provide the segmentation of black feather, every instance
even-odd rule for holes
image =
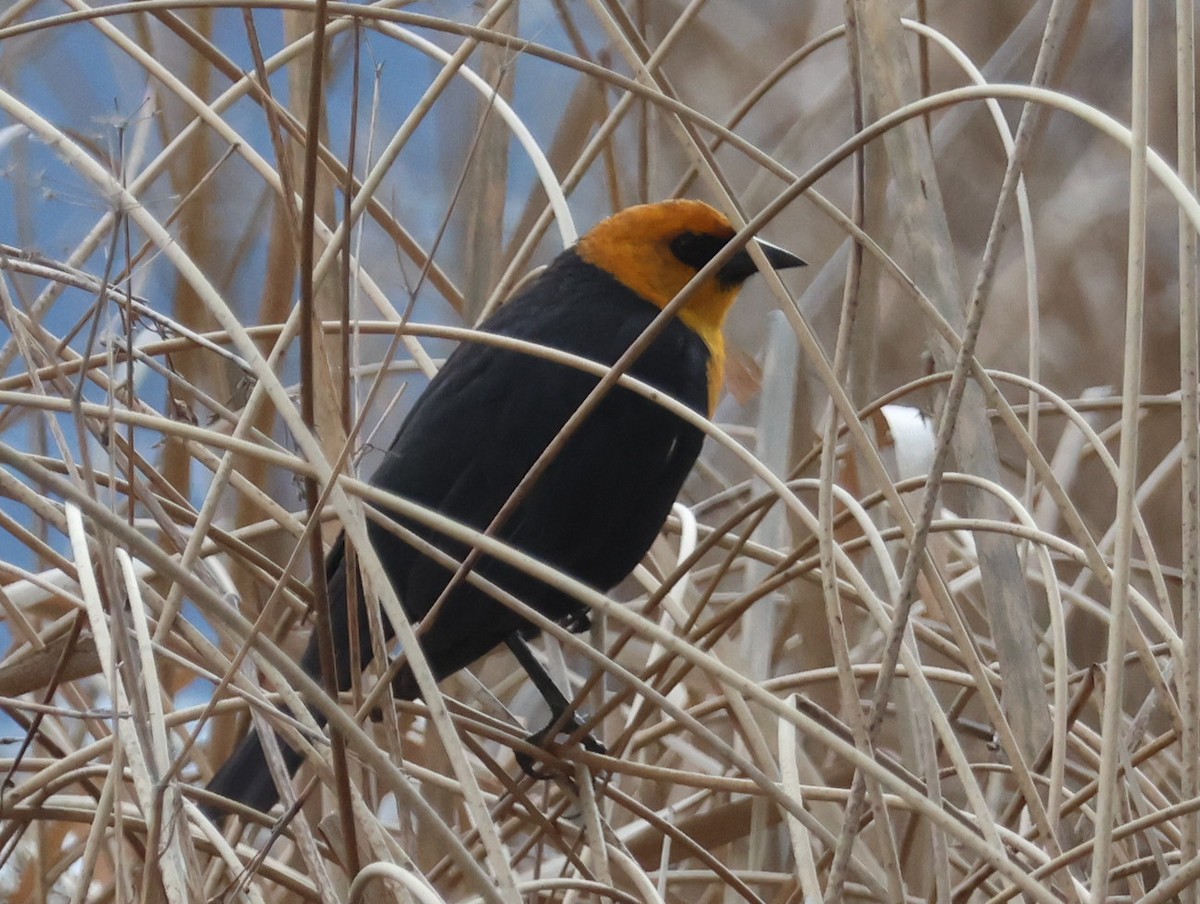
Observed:
[[[594,376],[519,352],[466,342],[452,354],[403,423],[372,483],[482,531],[541,454],[599,380]],[[613,388],[572,437],[496,536],[600,591],[608,590],[628,575],[651,546],[699,452],[703,433],[653,402],[619,386]],[[607,364],[615,363],[660,311],[605,272],[568,251],[558,257],[533,285],[484,323],[483,330],[548,346]],[[475,661],[519,629],[533,634],[531,625],[482,591],[463,583],[420,637],[423,650],[439,680]],[[672,321],[630,369],[630,373],[703,414],[708,404],[708,350],[703,341],[681,322]],[[452,573],[377,524],[369,524],[369,535],[410,618],[420,619],[443,591]],[[279,799],[256,736],[251,733],[209,784],[209,790],[265,810]],[[566,624],[582,624],[579,603],[534,578],[484,555],[475,570],[551,618]],[[327,561],[331,613],[341,689],[350,685],[343,543],[339,540]],[[468,548],[424,527],[396,519],[459,561]],[[399,697],[412,699],[418,692],[407,668],[394,685]],[[371,660],[365,612],[359,613],[361,663]],[[302,662],[311,675],[319,672],[315,637]],[[296,770],[301,758],[284,744],[289,770]]]

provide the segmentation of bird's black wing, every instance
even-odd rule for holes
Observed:
[[[527,553],[602,591],[624,578],[640,560],[659,531],[702,444],[702,433],[648,398],[616,386],[582,424],[496,535]],[[481,530],[487,527],[535,462],[598,382],[595,376],[523,353],[481,346],[463,346],[424,396],[429,403],[411,414],[374,482]],[[586,265],[578,264],[578,273],[564,273],[560,258],[553,297],[533,292],[509,305],[485,327],[491,331],[564,350],[607,365],[615,362],[658,314],[658,309]],[[525,623],[506,607],[474,587],[462,586],[447,600],[434,624],[426,626],[421,643],[437,675],[443,677],[480,657]],[[701,412],[707,403],[708,352],[700,338],[681,324],[673,321],[630,372]],[[408,558],[397,590],[410,614],[418,618],[435,602],[450,577],[448,569],[414,554],[391,536],[375,536],[386,561]],[[475,570],[552,618],[567,619],[581,611],[578,602],[520,571],[483,556]],[[461,561],[467,548],[422,531],[422,535]]]

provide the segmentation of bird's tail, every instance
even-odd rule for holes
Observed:
[[[232,754],[218,770],[206,787],[208,791],[266,812],[279,800],[279,793],[267,765],[262,743],[256,730],[251,729]],[[332,551],[327,564],[329,608],[339,691],[349,689],[351,682],[349,663],[350,628],[346,602],[345,570],[340,539]],[[368,665],[372,657],[368,619],[360,594],[358,626],[358,642],[362,667]],[[306,673],[315,679],[319,679],[321,672],[318,637],[314,631],[300,664]],[[294,775],[303,760],[302,755],[279,737],[280,746],[289,775]],[[207,815],[215,819],[221,818],[223,812],[213,807],[206,807]],[[310,710],[320,726],[326,721],[317,710]]]
[[[262,742],[256,730],[252,728],[206,786],[209,792],[240,802],[263,812],[268,811],[279,799],[279,792],[268,768]],[[301,663],[307,673],[316,679],[320,675],[318,640],[314,632]],[[302,755],[277,735],[285,764],[289,775],[294,775],[303,760]],[[220,811],[208,809],[209,818],[220,818]],[[325,721],[318,711],[311,710],[320,725]],[[342,605],[342,622],[346,621]]]

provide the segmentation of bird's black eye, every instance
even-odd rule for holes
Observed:
[[[695,270],[699,270],[713,258],[728,242],[728,237],[722,237],[706,233],[686,232],[674,238],[670,244],[671,251],[677,259]]]

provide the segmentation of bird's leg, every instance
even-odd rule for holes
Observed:
[[[506,637],[505,643],[528,675],[551,710],[551,719],[544,728],[530,735],[525,740],[539,748],[549,738],[570,729],[580,729],[582,724],[570,703],[537,658],[519,632],[514,632]],[[538,771],[531,757],[518,753],[516,758],[523,771],[532,778],[541,779],[550,777]],[[582,740],[583,746],[591,752],[603,754],[608,750],[589,733]]]

